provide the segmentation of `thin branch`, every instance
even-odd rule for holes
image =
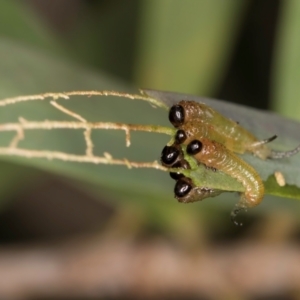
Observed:
[[[50,101],[50,104],[56,108],[64,113],[73,117],[76,119],[77,119],[82,122],[87,122],[86,118],[85,120],[81,115],[75,113],[70,110],[59,104],[55,101]]]
[[[47,121],[49,120],[38,122],[32,121],[28,121],[22,118],[21,118],[19,123],[8,123],[0,124],[0,131],[16,131],[20,129],[20,128],[28,130],[40,129],[44,130],[61,129],[105,129],[122,130],[126,131],[127,130],[149,132],[156,133],[160,133],[172,136],[176,132],[173,128],[155,125],[126,124],[122,123],[112,122],[88,122],[62,121]]]
[[[173,128],[154,125],[127,124],[122,123],[106,122],[85,122],[63,121],[48,121],[36,122],[28,121],[20,117],[20,123],[8,123],[0,124],[0,131],[15,131],[19,132],[23,130],[33,130],[40,129],[44,130],[61,129],[85,129],[84,137],[88,148],[87,152],[90,152],[93,147],[93,144],[90,137],[92,129],[103,129],[124,130],[126,135],[126,146],[129,147],[130,145],[130,130],[135,131],[140,131],[166,134],[172,136],[175,132]]]
[[[17,147],[19,142],[24,139],[24,132],[22,128],[19,128],[16,132],[16,134],[12,140],[11,141],[9,147],[11,148],[15,148]]]
[[[5,147],[0,147],[0,155],[16,156],[28,158],[45,158],[49,160],[57,159],[64,161],[84,163],[102,164],[113,165],[121,165],[126,166],[129,168],[153,168],[159,170],[165,171],[169,171],[168,169],[160,165],[157,161],[151,162],[139,162],[129,161],[126,159],[114,159],[111,155],[107,155],[107,153],[102,157],[98,156],[78,155],[61,152],[55,151],[30,150],[26,149]]]
[[[93,129],[89,128],[84,131],[84,136],[86,143],[86,155],[90,157],[91,156],[93,156],[93,147],[94,147],[91,137],[92,130]]]
[[[50,101],[50,104],[54,106],[56,108],[64,113],[73,117],[84,123],[87,123],[87,120],[82,117],[81,115],[77,114],[70,110],[59,104],[55,101]],[[84,137],[86,144],[86,155],[89,156],[93,156],[93,148],[94,146],[91,138],[92,128],[90,127],[84,131]],[[127,139],[127,134],[126,136],[126,141]]]
[[[149,96],[145,96],[136,94],[122,93],[114,91],[97,91],[91,90],[93,91],[75,91],[59,93],[45,93],[34,95],[22,96],[7,98],[0,101],[0,106],[4,106],[21,102],[37,100],[44,100],[47,98],[51,98],[55,100],[60,99],[69,99],[70,96],[89,96],[87,97],[96,96],[109,96],[122,97],[134,100],[139,100],[146,101],[158,107],[165,108],[163,109],[169,110],[168,106],[161,102],[156,99]]]

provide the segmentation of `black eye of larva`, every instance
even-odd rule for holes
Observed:
[[[194,140],[192,141],[188,144],[188,145],[186,150],[188,154],[193,155],[197,154],[198,153],[202,150],[202,146],[203,146],[201,142],[198,140]]]
[[[187,138],[185,131],[180,129],[180,130],[177,131],[175,137],[175,141],[177,144],[181,144],[184,143],[184,142]]]
[[[192,189],[193,188],[191,184],[187,182],[183,177],[182,179],[180,179],[176,182],[174,190],[175,196],[175,197],[180,198],[187,196]]]
[[[185,119],[184,112],[184,108],[180,105],[176,105],[172,106],[169,112],[169,120],[174,127],[178,127],[184,123],[184,117]]]
[[[180,154],[180,152],[176,147],[172,146],[165,146],[162,151],[161,156],[161,160],[162,164],[166,166],[170,166],[175,163],[178,158]]]

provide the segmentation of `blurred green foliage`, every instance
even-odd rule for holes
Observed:
[[[273,81],[272,90],[274,98],[274,107],[276,111],[288,117],[295,119],[300,120],[299,81],[300,83],[300,37],[299,33],[300,23],[300,2],[296,0],[292,0],[290,1],[283,1],[282,14],[278,26],[278,33],[275,51],[275,56],[272,77]]]

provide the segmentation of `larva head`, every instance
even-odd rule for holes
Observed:
[[[198,103],[194,101],[185,100],[181,100],[178,104],[174,105],[170,108],[169,115],[169,119],[172,124],[175,128],[178,128],[182,126],[182,125],[192,121],[198,120],[202,122],[211,122],[212,120],[215,116],[216,112],[215,112],[209,107],[202,103]]]
[[[207,198],[214,197],[221,194],[224,191],[220,190],[217,190],[205,187],[201,187],[195,186],[190,178],[184,177],[180,179],[179,179],[175,185],[174,192],[175,193],[175,197],[179,202],[184,203],[190,203],[203,200],[203,199]]]
[[[179,168],[186,169],[190,169],[190,166],[188,162],[184,159],[181,160],[177,162],[178,163],[173,164],[172,168]],[[178,172],[170,172],[170,177],[175,180],[178,180],[184,177],[184,175],[182,173]]]
[[[179,127],[184,124],[185,120],[185,114],[184,109],[181,105],[177,104],[171,107],[169,113],[169,120],[171,123],[175,128]]]
[[[184,117],[184,123],[197,119],[204,121],[211,116],[211,112],[212,110],[204,104],[193,101],[183,100],[176,105],[183,107]]]
[[[206,138],[202,138],[199,140],[195,139],[188,143],[186,149],[186,153],[194,157],[198,163],[203,163],[206,167],[213,168],[219,170],[227,165],[228,157],[231,157],[231,153],[224,145],[212,140]],[[238,160],[238,157],[235,158]]]
[[[165,146],[162,151],[161,156],[161,161],[162,165],[167,167],[171,167],[183,157],[183,154],[181,149],[180,146],[173,145],[171,146]]]
[[[179,202],[187,202],[183,199],[185,199],[191,191],[192,190],[194,186],[191,180],[192,179],[186,178],[188,177],[183,177],[176,182],[174,189],[175,198],[178,199]]]

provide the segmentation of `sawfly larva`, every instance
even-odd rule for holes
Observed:
[[[193,101],[182,100],[178,104],[171,106],[169,113],[169,119],[175,128],[181,129],[185,132],[187,139],[186,144],[196,136],[200,138],[209,138],[210,140],[214,140],[223,145],[230,150],[236,153],[242,154],[248,151],[262,159],[271,158],[282,158],[292,156],[300,151],[300,145],[296,148],[290,151],[284,152],[277,152],[270,149],[266,144],[274,140],[276,136],[263,140],[258,140],[254,135],[234,121],[225,117],[211,108],[204,104]]]
[[[199,162],[223,172],[234,178],[244,186],[245,190],[242,194],[239,202],[236,206],[232,213],[233,220],[238,212],[238,211],[256,206],[262,201],[264,194],[264,186],[261,178],[254,168],[237,156],[237,155],[230,151],[223,145],[215,141],[212,141],[206,138],[202,138],[201,140],[196,139],[191,141],[186,147],[187,154],[191,155]]]

